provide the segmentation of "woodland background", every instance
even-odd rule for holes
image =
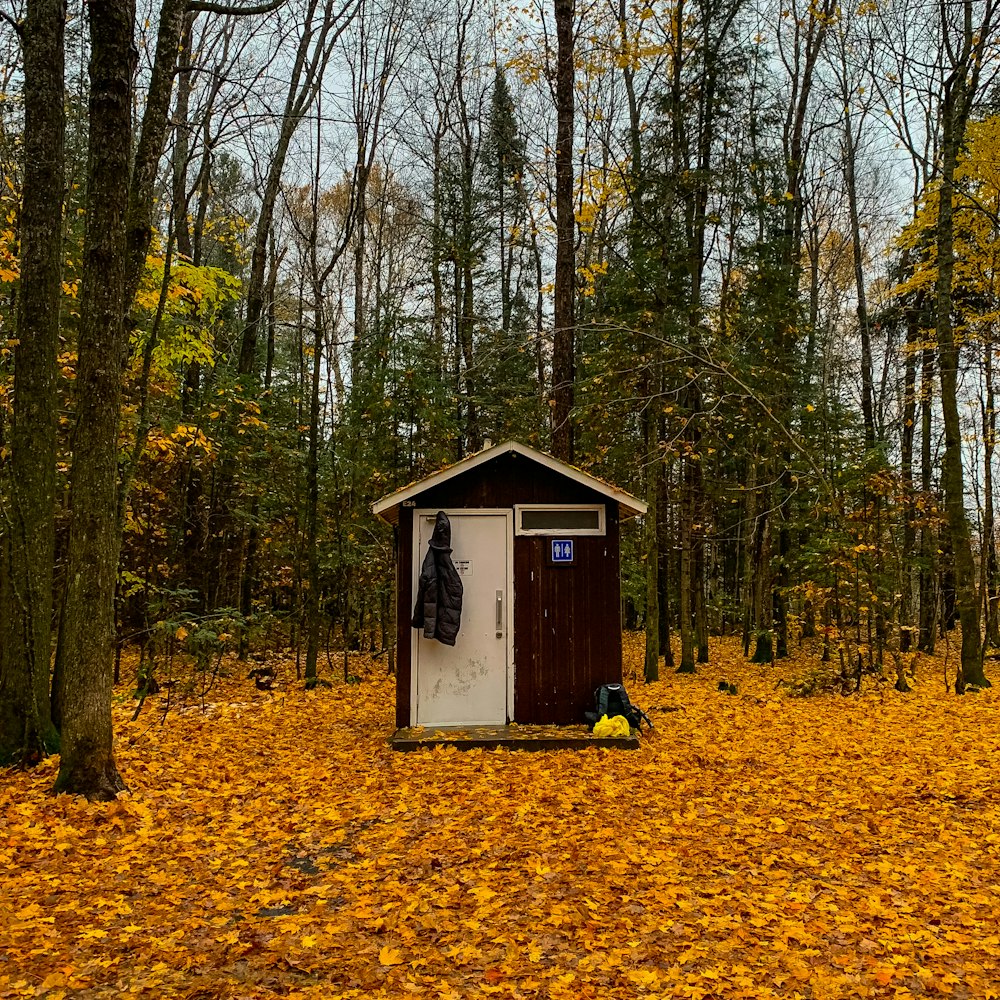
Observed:
[[[206,673],[230,650],[242,656],[289,644],[309,686],[328,663],[349,680],[351,651],[391,653],[392,536],[370,516],[372,500],[492,441],[517,437],[623,486],[649,502],[650,512],[625,540],[625,625],[646,628],[644,678],[708,662],[716,635],[740,635],[744,655],[768,663],[813,640],[848,688],[884,671],[905,691],[914,657],[962,623],[950,688],[985,687],[984,657],[1000,640],[993,476],[996,428],[993,374],[1000,184],[995,86],[1000,26],[994,0],[867,0],[852,8],[826,0],[657,0],[513,5],[412,0],[163,0],[162,4],[28,0],[0,11],[0,317],[2,565],[0,576],[0,755],[30,764],[61,747],[57,788],[108,798],[123,788],[112,750],[112,685],[119,680],[146,696],[178,660]],[[121,650],[135,646],[139,664],[121,671]]]

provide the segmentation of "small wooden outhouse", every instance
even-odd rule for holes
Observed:
[[[513,441],[490,447],[378,501],[372,511],[397,528],[397,727],[580,723],[593,704],[594,689],[603,683],[622,681],[619,526],[623,519],[646,512],[646,505],[635,497],[548,455]],[[423,637],[422,630],[410,627],[418,576],[439,511],[445,511],[451,522],[452,559],[463,583],[461,627],[454,647]]]

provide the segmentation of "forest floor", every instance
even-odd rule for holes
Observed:
[[[705,998],[1000,997],[1000,694],[997,689],[963,697],[944,692],[942,659],[922,658],[911,695],[866,678],[862,694],[797,696],[778,680],[815,675],[820,665],[803,653],[774,667],[747,665],[735,640],[719,640],[698,675],[630,686],[657,726],[637,751],[390,751],[394,692],[383,662],[351,660],[363,682],[303,692],[288,664],[281,665],[277,691],[258,692],[238,664],[205,698],[149,698],[137,720],[123,687],[116,713],[118,761],[131,791],[109,805],[47,795],[58,763],[51,759],[29,773],[0,773],[0,997],[373,998],[626,998],[650,996]],[[639,669],[641,642],[627,636],[627,676]],[[720,678],[737,685],[735,696],[718,691]]]

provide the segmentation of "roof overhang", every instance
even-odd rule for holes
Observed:
[[[647,513],[647,504],[630,494],[551,456],[514,441],[510,441],[485,449],[412,484],[384,497],[372,505],[372,512],[388,523],[395,523],[398,519],[398,508],[427,490],[447,482],[506,453],[518,454],[604,496],[618,504],[620,517],[624,518]]]

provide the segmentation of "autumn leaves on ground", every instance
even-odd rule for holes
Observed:
[[[615,998],[653,996],[705,998],[1000,997],[998,699],[993,690],[961,698],[943,693],[942,662],[925,658],[909,696],[868,679],[862,695],[796,697],[777,680],[817,666],[803,659],[775,668],[750,666],[724,639],[701,674],[631,687],[657,725],[638,751],[460,752],[448,748],[405,754],[390,751],[392,688],[375,663],[363,683],[304,693],[285,670],[283,689],[262,694],[237,669],[205,709],[148,702],[136,722],[124,702],[117,717],[119,759],[132,791],[110,805],[48,795],[55,761],[26,774],[4,772],[0,789],[0,997],[478,997]],[[735,696],[717,690],[720,678],[737,685]]]

